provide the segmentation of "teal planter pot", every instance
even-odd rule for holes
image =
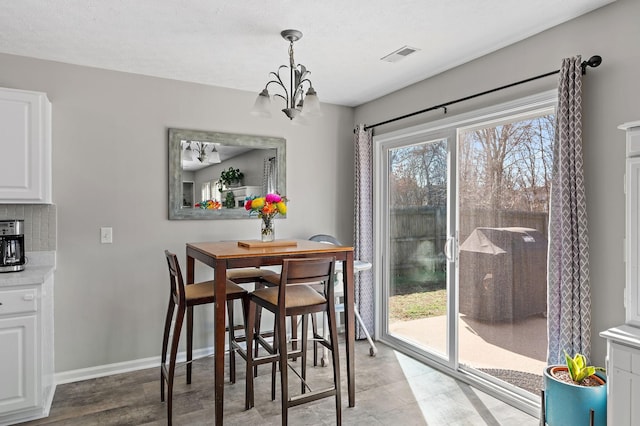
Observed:
[[[567,368],[563,366],[551,366],[546,368],[544,372],[545,400],[545,418],[547,426],[583,426],[590,425],[590,410],[594,409],[594,426],[606,426],[607,410],[607,393],[606,376],[602,373],[596,372],[597,376],[606,383],[601,386],[581,386],[558,380],[552,376],[551,370],[555,368]]]

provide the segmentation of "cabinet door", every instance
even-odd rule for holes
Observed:
[[[37,345],[36,340],[36,328],[37,320],[35,315],[0,319],[0,378],[0,413],[8,412],[32,407],[37,404],[36,381],[38,372],[36,358]]]
[[[640,300],[638,296],[640,286],[638,268],[640,264],[640,157],[635,157],[627,159],[626,170],[626,218],[627,222],[626,261],[626,289],[625,293],[626,311],[626,322],[629,324],[640,326]]]
[[[638,403],[640,399],[640,375],[636,374],[631,374],[631,390],[629,395],[629,399],[631,402],[631,414],[630,425],[640,425],[640,407]]]
[[[607,385],[609,387],[608,392],[607,423],[611,425],[628,426],[632,425],[630,416],[631,412],[631,389],[632,381],[629,372],[614,367],[608,373],[609,378]]]
[[[45,94],[41,93],[0,88],[0,163],[0,203],[51,203],[51,143],[50,104]]]

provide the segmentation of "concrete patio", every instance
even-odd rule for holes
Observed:
[[[519,321],[509,322],[488,322],[480,321],[461,315],[459,319],[459,357],[461,363],[478,369],[486,368],[493,369],[507,369],[541,375],[546,363],[547,335],[546,324],[546,318],[541,315],[531,316]],[[409,321],[394,322],[389,326],[391,334],[401,336],[425,348],[444,354],[446,349],[446,316],[439,316]]]

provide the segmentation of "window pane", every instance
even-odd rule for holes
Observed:
[[[538,393],[541,385],[541,373],[545,365],[547,343],[546,328],[546,272],[548,211],[552,164],[552,148],[554,133],[554,116],[549,114],[529,118],[512,120],[460,131],[458,139],[459,213],[459,360],[461,364],[472,367],[534,393]]]
[[[447,140],[442,139],[389,150],[389,171],[388,182],[389,204],[387,214],[389,218],[390,268],[388,310],[388,327],[391,335],[441,355],[447,355],[447,275],[446,261],[444,249],[447,238],[447,184],[448,164]]]

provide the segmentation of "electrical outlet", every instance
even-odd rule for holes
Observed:
[[[110,227],[102,227],[100,228],[101,242],[103,244],[107,243],[109,244],[113,242],[112,228]]]

